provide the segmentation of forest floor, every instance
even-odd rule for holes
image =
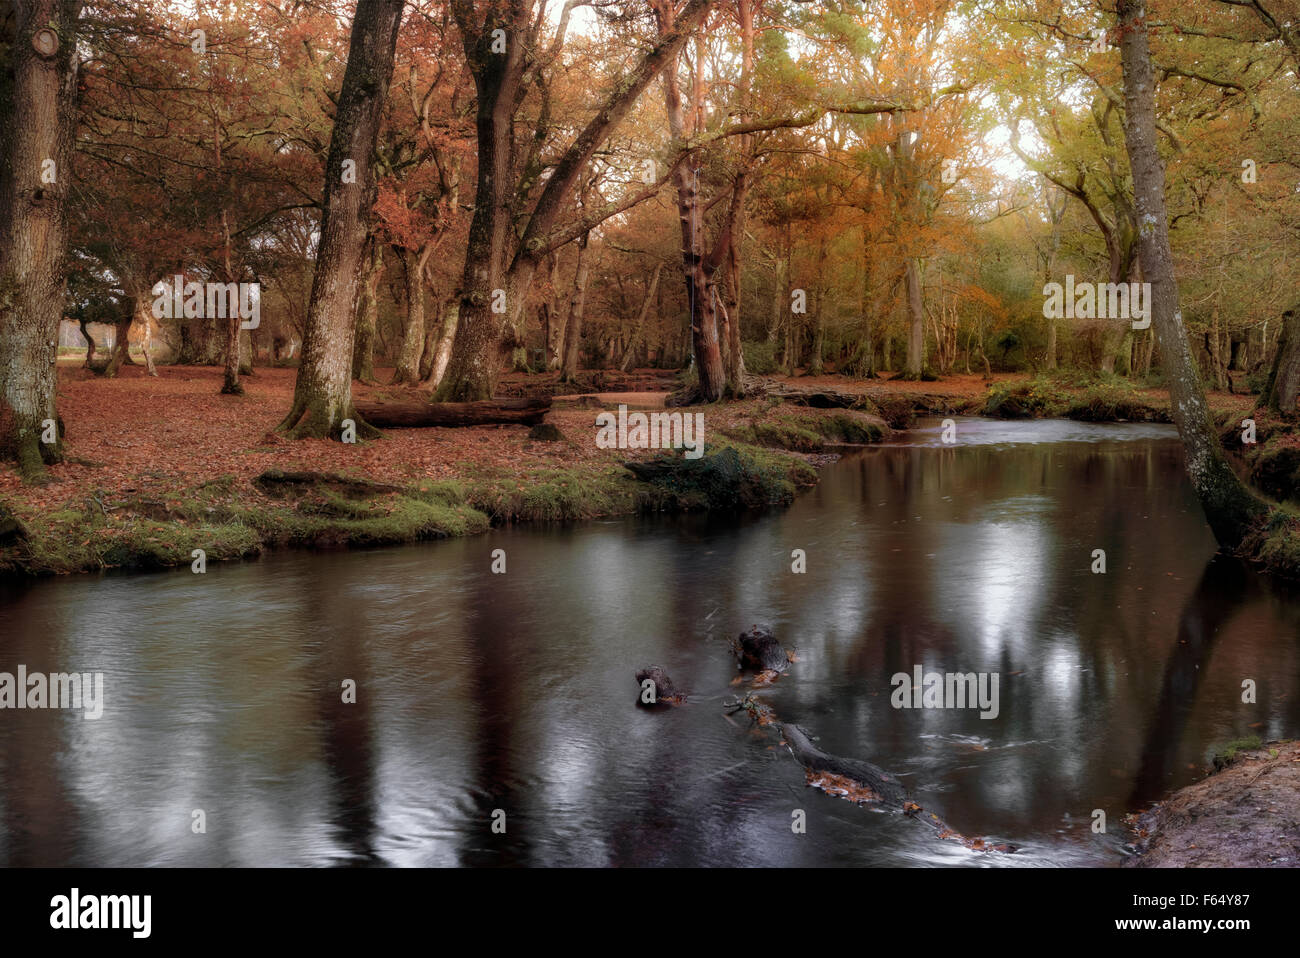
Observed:
[[[1254,749],[1238,751],[1225,767],[1201,781],[1180,790],[1132,820],[1138,854],[1124,861],[1127,867],[1295,867],[1300,864],[1300,817],[1297,810],[1297,797],[1300,793],[1300,742],[1272,742]]]
[[[59,402],[68,461],[51,468],[49,483],[25,485],[11,465],[0,466],[0,573],[36,574],[189,565],[195,548],[204,550],[206,561],[241,558],[274,546],[367,546],[478,532],[497,522],[588,518],[644,512],[788,503],[798,488],[816,484],[815,466],[833,460],[839,444],[875,442],[920,414],[1068,415],[1087,419],[1167,419],[1168,398],[1162,391],[1092,387],[1076,390],[1018,376],[957,375],[934,382],[855,380],[833,376],[768,379],[796,389],[826,389],[863,395],[859,410],[815,409],[768,397],[689,408],[704,415],[709,454],[731,447],[738,455],[721,502],[714,492],[635,479],[621,463],[655,456],[654,450],[599,449],[595,442],[595,411],[618,406],[661,407],[672,375],[657,370],[592,374],[605,389],[592,396],[558,395],[546,420],[561,431],[560,441],[533,440],[524,426],[389,429],[382,440],[349,444],[328,440],[285,440],[273,431],[292,401],[295,369],[260,367],[244,380],[244,396],[220,396],[221,369],[159,365],[156,379],[129,365],[114,380],[96,377],[70,357],[59,362]],[[500,393],[549,392],[555,375],[505,375]],[[357,385],[356,400],[428,399],[426,393],[402,387]],[[1247,396],[1214,393],[1210,403],[1227,421],[1254,405]],[[6,531],[5,508],[23,527]]]

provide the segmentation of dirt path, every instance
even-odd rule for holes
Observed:
[[[1136,818],[1139,854],[1124,863],[1129,867],[1300,867],[1300,742],[1270,743],[1257,750],[1239,752],[1232,764],[1202,781],[1182,789]]]

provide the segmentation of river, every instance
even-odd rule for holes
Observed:
[[[363,552],[286,552],[193,574],[188,570],[0,584],[0,671],[104,673],[103,717],[70,710],[0,710],[0,865],[922,865],[1000,866],[1115,865],[1123,858],[1123,814],[1199,777],[1212,745],[1255,733],[1263,739],[1300,736],[1300,599],[1293,588],[1214,556],[1214,544],[1185,476],[1172,426],[958,420],[957,444],[944,445],[937,420],[824,468],[821,483],[785,510],[758,515],[653,517],[501,529],[481,537]],[[722,708],[738,692],[728,640],[754,623],[769,625],[798,661],[759,697],[833,753],[868,760],[896,774],[917,800],[966,834],[1015,843],[1016,854],[976,854],[904,816],[855,805],[806,787],[802,770],[775,739]],[[923,670],[998,675],[998,717],[982,719],[978,710],[892,708],[892,675]],[[634,670],[659,663],[692,695],[680,709],[639,709]],[[506,573],[491,572],[495,549],[506,550]],[[791,572],[794,549],[806,553],[806,573]],[[1242,703],[1243,681],[1254,680],[1257,702]],[[1105,550],[1106,573],[1093,573],[1095,549]],[[1095,809],[1106,813],[1106,832],[1093,832]],[[806,832],[792,830],[794,811],[804,811]],[[355,703],[343,703],[346,682],[356,682]]]

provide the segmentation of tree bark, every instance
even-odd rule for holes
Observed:
[[[231,310],[229,315],[224,319],[225,344],[223,385],[219,393],[227,395],[241,395],[245,392],[239,380],[240,368],[240,332],[241,320],[238,310]]]
[[[216,365],[220,357],[219,338],[216,333],[214,319],[209,317],[199,317],[180,320],[181,347],[177,362],[184,365]]]
[[[1277,345],[1277,350],[1264,395],[1269,408],[1279,413],[1295,414],[1297,410],[1297,400],[1300,395],[1300,304],[1283,314],[1282,326]]]
[[[442,327],[442,304],[435,297],[434,304],[434,311],[431,321],[426,321],[425,327],[425,339],[419,365],[419,382],[423,383],[427,382],[432,378],[438,340],[440,331]]]
[[[406,322],[393,383],[415,383],[419,381],[420,362],[425,342],[424,281],[425,266],[433,248],[433,243],[425,243],[419,250],[403,249],[401,255],[404,270],[406,301]]]
[[[1156,143],[1155,78],[1150,55],[1145,0],[1117,0],[1126,115],[1125,120],[1126,146],[1131,168],[1139,223],[1138,244],[1144,279],[1152,284],[1151,316],[1168,379],[1172,414],[1185,451],[1186,467],[1218,543],[1225,548],[1234,548],[1268,510],[1239,480],[1227,462],[1211,425],[1203,387],[1191,354],[1182,316],[1170,244],[1165,196],[1165,168]]]
[[[136,295],[136,318],[142,329],[142,353],[145,360],[147,374],[154,377],[158,376],[151,353],[152,339],[152,301],[148,291],[142,291]]]
[[[79,325],[81,333],[87,344],[87,353],[85,361],[82,365],[86,368],[92,368],[94,364],[94,358],[97,347],[95,341],[88,328],[88,321],[84,318],[79,318]]]
[[[515,424],[534,425],[541,422],[551,407],[551,399],[518,399],[477,401],[464,403],[357,403],[356,408],[371,425],[385,428],[454,427],[494,424]]]
[[[63,460],[63,444],[56,404],[56,373],[58,330],[63,311],[67,271],[67,199],[72,176],[71,161],[77,114],[77,32],[81,0],[13,0],[13,34],[6,74],[0,81],[0,207],[0,457],[15,459],[22,477],[34,482],[46,478],[46,465]],[[57,426],[53,442],[44,442],[51,420]],[[53,47],[38,52],[37,38]]]
[[[642,336],[650,308],[656,296],[663,267],[663,263],[657,263],[654,270],[645,296],[634,327],[630,335],[618,367],[621,372],[626,372],[636,352],[637,347]]]
[[[383,272],[383,245],[372,239],[370,256],[366,265],[365,279],[362,285],[362,294],[357,316],[357,327],[352,360],[352,379],[371,385],[375,382],[374,363],[374,351],[376,327],[378,319],[378,285]]]
[[[458,326],[460,306],[460,300],[458,295],[448,303],[444,312],[441,329],[437,343],[435,356],[428,381],[436,391],[444,377],[449,363]]]
[[[912,379],[920,379],[924,366],[924,313],[920,272],[916,258],[908,258],[905,267],[905,282],[909,320],[906,357],[905,378]]]
[[[585,295],[590,266],[588,256],[589,234],[585,232],[578,245],[575,279],[568,310],[564,334],[564,349],[561,370],[560,381],[570,383],[575,381],[579,362],[582,325],[585,307]]]
[[[138,303],[136,297],[128,297],[123,304],[123,310],[119,317],[115,327],[114,342],[102,374],[107,378],[114,378],[122,365],[132,363],[129,354],[129,335],[135,313],[138,307]]]
[[[308,311],[302,361],[298,372],[292,408],[278,428],[293,438],[339,438],[344,419],[354,419],[358,436],[377,434],[355,415],[351,392],[351,372],[354,343],[354,313],[363,254],[377,188],[373,158],[381,115],[392,73],[397,36],[404,6],[401,0],[358,0],[351,32],[349,53],[328,154],[319,246]]]

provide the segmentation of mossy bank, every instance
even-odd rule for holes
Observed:
[[[539,520],[585,519],[658,512],[731,511],[783,506],[792,501],[798,489],[816,484],[817,472],[803,457],[725,439],[707,444],[704,457],[687,461],[678,453],[645,460],[665,468],[640,478],[620,462],[543,466],[511,471],[496,467],[467,467],[463,478],[398,485],[375,482],[361,476],[325,472],[268,470],[246,481],[227,474],[191,487],[112,497],[95,493],[51,511],[20,505],[0,512],[0,574],[39,575],[119,569],[144,570],[243,559],[272,548],[363,548],[482,533],[494,525]]]

